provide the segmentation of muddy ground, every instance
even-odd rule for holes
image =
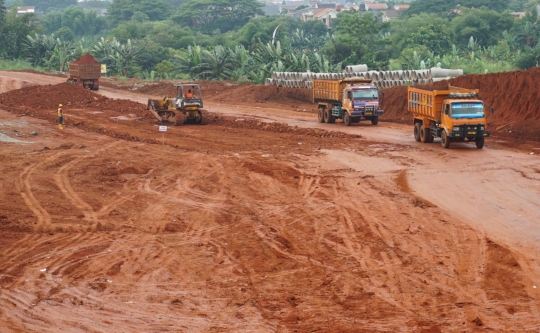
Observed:
[[[149,96],[161,96],[160,89],[141,92],[103,85],[100,95],[61,83],[62,79],[35,74],[1,72],[0,77],[0,199],[0,332],[459,332],[519,332],[540,330],[538,253],[540,249],[540,172],[535,142],[529,143],[527,153],[505,149],[505,138],[493,139],[482,152],[467,144],[457,144],[450,150],[414,142],[410,126],[387,123],[346,127],[341,124],[318,124],[303,91],[289,91],[283,96],[275,88],[232,87],[208,83],[207,124],[169,127],[167,133],[159,133],[157,125],[140,104]],[[68,125],[61,131],[55,125],[55,105],[62,102]]]

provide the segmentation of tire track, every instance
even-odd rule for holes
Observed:
[[[27,206],[37,218],[37,224],[34,228],[37,230],[44,227],[50,226],[51,222],[51,216],[41,205],[35,196],[32,189],[31,178],[35,170],[65,154],[64,152],[59,152],[45,159],[44,161],[33,164],[25,168],[21,174],[19,174],[16,184],[18,190]]]
[[[99,152],[95,153],[90,153],[75,159],[62,166],[54,175],[54,179],[56,184],[67,199],[78,209],[83,213],[86,221],[90,222],[94,225],[98,223],[98,216],[91,205],[86,202],[73,188],[69,180],[69,170],[76,165],[85,159],[96,157]],[[118,145],[121,141],[117,141],[109,144],[99,151],[104,151]]]

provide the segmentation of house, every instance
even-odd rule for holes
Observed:
[[[518,19],[522,19],[525,15],[527,13],[523,12],[510,12],[510,16],[511,14],[514,18]]]
[[[338,11],[334,9],[330,8],[326,8],[322,9],[316,8],[318,9],[312,9],[308,12],[307,12],[302,15],[302,21],[318,20],[322,21],[327,27],[329,29],[333,28],[332,27],[332,21],[337,17]]]
[[[35,7],[33,6],[19,6],[21,7],[17,7],[17,15],[21,15],[31,13],[35,13]]]
[[[380,3],[375,3],[371,4],[369,3],[365,3],[360,5],[360,8],[365,11],[383,11],[388,9],[388,5],[386,3],[378,4]]]
[[[385,10],[384,12],[383,10],[382,16],[381,18],[383,22],[386,22],[395,19],[399,17],[401,13],[399,10]]]
[[[410,8],[410,5],[406,4],[397,4],[399,5],[394,5],[393,9],[396,10],[401,11],[406,10]]]
[[[308,13],[313,9],[308,7],[308,8],[301,9],[296,11],[295,12],[293,15],[294,19],[303,20],[302,16],[307,13]]]
[[[264,7],[261,9],[264,11],[265,15],[279,15],[280,13],[280,5],[278,4],[270,3],[266,3]]]
[[[349,4],[344,7],[344,10],[353,11],[359,11],[360,9],[361,8],[357,5],[351,4]]]

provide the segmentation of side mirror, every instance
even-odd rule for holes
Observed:
[[[494,111],[494,107],[491,107],[491,112],[493,115]]]

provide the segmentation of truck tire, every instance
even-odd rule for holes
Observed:
[[[373,125],[377,125],[378,123],[379,118],[378,116],[375,116],[371,117],[371,124]]]
[[[324,123],[325,121],[325,109],[323,108],[318,108],[318,119],[319,123]]]
[[[432,130],[428,130],[428,133],[429,137],[427,143],[433,143],[434,141],[434,136],[432,132],[430,131]]]
[[[433,142],[433,138],[431,133],[431,129],[429,128],[427,128],[422,125],[421,124],[420,133],[420,138],[422,143],[431,143]]]
[[[422,126],[421,123],[415,123],[414,128],[414,135],[415,141],[419,142],[421,141],[420,136],[420,127]]]
[[[351,118],[348,112],[346,111],[345,110],[343,117],[343,122],[344,122],[346,126],[350,126],[352,123]]]
[[[326,123],[335,123],[335,118],[332,114],[332,113],[331,109],[326,109],[325,112]]]
[[[477,150],[478,149],[482,149],[484,145],[484,137],[480,137],[476,138],[475,142]]]
[[[441,137],[441,143],[442,147],[446,149],[450,147],[450,140],[451,140],[447,135],[447,134],[445,130],[443,130]]]
[[[419,133],[420,139],[420,140],[422,143],[426,143],[427,142],[426,139],[426,133],[424,125],[422,124],[420,127]]]

